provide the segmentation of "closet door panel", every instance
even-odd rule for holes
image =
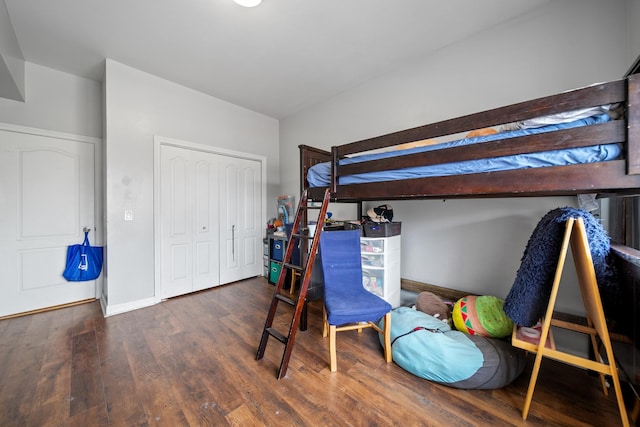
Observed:
[[[192,288],[192,265],[193,261],[191,208],[193,175],[193,171],[188,151],[163,145],[162,149],[161,202],[161,213],[162,235],[161,252],[162,298],[167,298],[190,292]]]
[[[217,202],[219,202],[218,181],[218,157],[212,154],[196,152],[198,159],[195,168],[195,220],[194,241],[195,259],[193,286],[194,291],[208,288],[219,285],[218,215],[217,210]]]
[[[161,149],[161,203],[160,220],[162,225],[161,236],[161,298],[167,298],[219,285],[218,214],[217,210],[218,194],[218,156],[210,153],[163,145]]]
[[[239,168],[237,162],[241,159],[229,158],[224,158],[222,161],[220,179],[220,197],[221,201],[220,236],[221,247],[220,258],[221,262],[220,279],[220,283],[228,283],[242,279],[240,268],[240,254],[238,251],[240,243],[239,237],[241,230],[239,226],[242,222],[240,206],[241,192]]]
[[[262,274],[262,230],[260,226],[261,211],[260,207],[261,199],[261,167],[260,162],[244,159],[229,157],[225,157],[221,164],[220,197],[225,205],[221,210],[221,251],[220,255],[221,263],[220,279],[221,283],[227,283]]]
[[[255,274],[251,273],[255,268],[256,266],[261,267],[261,264],[259,264],[257,259],[255,256],[256,250],[260,249],[257,246],[256,238],[252,236],[244,237],[244,242],[243,246],[244,254],[243,258],[244,262],[244,266],[245,274],[249,275],[248,277],[260,274]],[[262,244],[262,241],[259,242]]]
[[[252,161],[246,161],[242,170],[242,182],[243,196],[242,200],[243,210],[243,245],[242,270],[244,278],[261,274],[261,253],[263,226],[260,224],[261,218],[259,214],[261,201],[261,189],[260,166],[258,162]]]

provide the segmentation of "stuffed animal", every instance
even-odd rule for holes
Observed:
[[[495,134],[498,132],[494,129],[492,128],[485,128],[481,129],[477,129],[472,131],[467,134],[465,138],[468,138],[480,136],[486,136]]]
[[[410,142],[397,145],[392,147],[395,150],[401,150],[432,145],[437,144],[435,143],[439,142],[434,139],[429,139],[425,140]]]
[[[454,305],[452,315],[453,322],[456,329],[470,335],[477,335],[496,338],[504,338],[511,334],[513,327],[513,322],[503,310],[504,301],[497,297],[488,295],[478,296],[473,295],[460,298]]]
[[[416,310],[423,312],[441,320],[446,323],[449,323],[451,311],[450,307],[438,296],[428,291],[425,291],[418,294],[415,306]]]

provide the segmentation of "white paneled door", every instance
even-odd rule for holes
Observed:
[[[200,290],[262,274],[262,229],[260,224],[262,215],[262,187],[261,162],[238,157],[168,144],[160,144],[160,202],[159,207],[160,227],[160,297],[164,299]]]
[[[62,276],[65,266],[67,245],[83,242],[83,227],[91,228],[90,238],[95,243],[94,223],[95,219],[94,205],[95,147],[93,143],[16,131],[0,130],[0,317],[93,298],[97,296],[97,281],[67,282]]]
[[[166,145],[161,145],[161,205],[160,209],[161,225],[161,298],[168,298],[212,287],[219,284],[218,207],[218,155]]]
[[[261,163],[257,161],[221,155],[220,175],[220,280],[222,284],[240,280],[262,274],[262,236],[263,230],[261,222]]]

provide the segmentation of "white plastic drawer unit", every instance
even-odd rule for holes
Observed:
[[[361,255],[363,274],[363,285],[367,290],[380,296],[390,303],[394,308],[399,306],[401,294],[400,281],[401,235],[397,235],[390,237],[378,237],[374,238],[364,237],[361,238]]]

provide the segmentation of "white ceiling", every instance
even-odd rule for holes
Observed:
[[[104,59],[108,58],[252,110],[280,119],[426,56],[432,52],[538,7],[549,0],[265,0],[257,8],[245,8],[227,0],[3,0],[25,60],[76,75],[100,81],[103,75]]]

